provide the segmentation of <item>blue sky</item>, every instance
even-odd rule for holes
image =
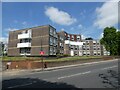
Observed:
[[[114,18],[112,15],[108,16],[107,15],[111,13],[116,13],[115,7],[116,9],[116,4],[114,4],[106,2],[65,2],[56,2],[51,3],[47,2],[35,2],[37,3],[29,2],[18,2],[4,2],[2,5],[2,32],[3,30],[2,34],[3,38],[7,38],[8,36],[8,32],[14,30],[22,29],[31,27],[45,25],[49,24],[55,27],[57,31],[60,31],[61,29],[69,33],[82,34],[84,38],[85,37],[91,37],[95,39],[99,39],[101,37],[103,30],[104,27],[109,26],[114,26],[117,28],[116,16],[114,14]],[[107,11],[108,7],[110,9],[111,7],[111,10]]]

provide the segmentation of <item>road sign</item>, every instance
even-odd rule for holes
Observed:
[[[44,55],[44,51],[40,51],[40,55]]]

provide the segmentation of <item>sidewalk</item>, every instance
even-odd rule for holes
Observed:
[[[16,70],[17,69],[12,70],[8,70],[0,72],[0,74],[4,75],[2,76],[6,75],[4,76],[8,75],[6,76],[10,75],[8,76],[13,75],[11,76],[16,75],[23,74],[33,72],[43,71],[47,71],[59,69],[65,68],[74,67],[86,65],[88,65],[100,63],[107,62],[116,61],[119,59],[112,59],[114,60],[101,61],[95,62],[97,61],[92,62],[82,63],[81,64],[69,65],[65,66],[53,67],[46,68],[42,70],[41,68],[39,69],[28,69],[18,70],[20,69]]]

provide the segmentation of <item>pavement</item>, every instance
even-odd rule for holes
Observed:
[[[115,60],[103,61],[88,63],[72,65],[64,66],[49,68],[48,68],[43,71],[42,71],[39,69],[34,70],[30,71],[22,71],[21,75],[20,73],[16,75],[6,76],[3,75],[2,82],[3,89],[6,88],[115,88],[117,87],[113,87],[111,84],[105,83],[103,83],[103,78],[99,76],[102,75],[106,75],[106,77],[108,76],[112,82],[117,82],[117,79],[112,76],[109,76],[108,70],[111,70],[117,73],[118,69],[118,61],[117,59]]]

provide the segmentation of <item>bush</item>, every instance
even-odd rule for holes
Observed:
[[[63,57],[67,57],[71,55],[68,54],[64,54]]]

